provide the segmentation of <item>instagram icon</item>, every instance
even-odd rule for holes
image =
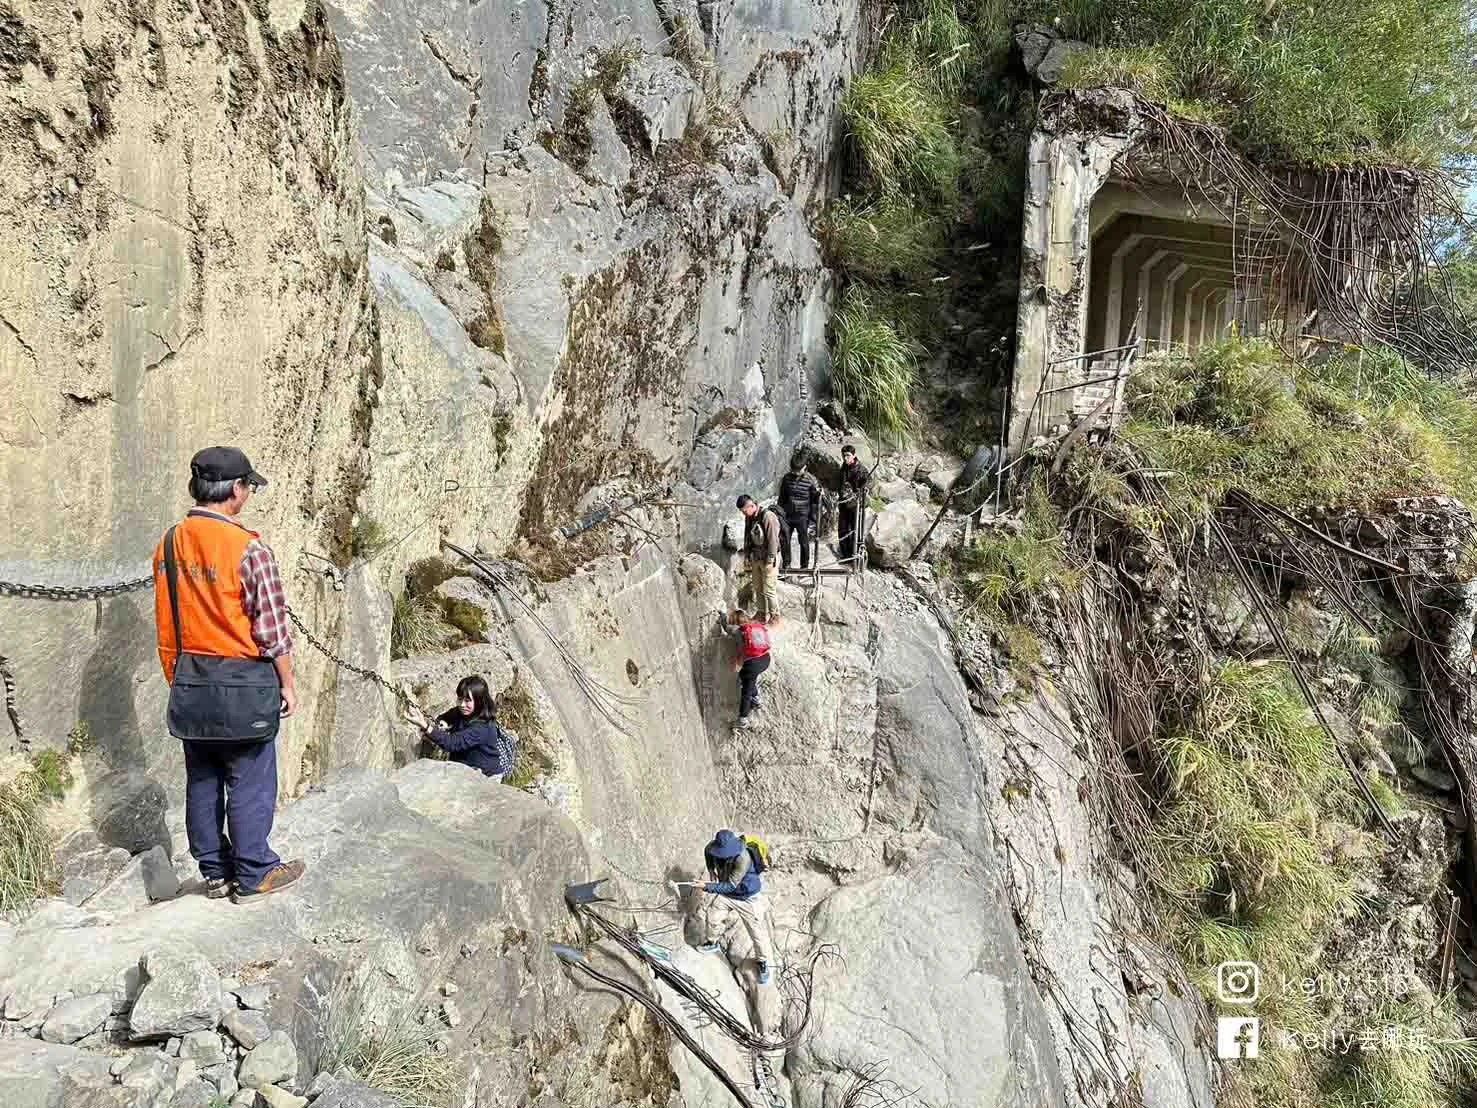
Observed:
[[[1217,968],[1217,993],[1221,1001],[1228,1004],[1247,1005],[1255,1002],[1259,998],[1260,980],[1260,972],[1256,963],[1248,961],[1227,961],[1219,964]]]

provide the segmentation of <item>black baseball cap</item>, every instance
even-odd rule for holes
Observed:
[[[234,447],[215,446],[203,449],[196,453],[191,461],[191,475],[209,481],[221,481],[243,479],[258,488],[266,486],[268,481],[254,470],[250,461],[242,451]]]

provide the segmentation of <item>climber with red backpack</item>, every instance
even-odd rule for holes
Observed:
[[[724,632],[739,639],[739,651],[733,667],[739,678],[739,709],[737,726],[742,729],[750,726],[750,713],[759,707],[758,682],[760,676],[770,665],[770,628],[748,611],[735,610],[720,625]]]

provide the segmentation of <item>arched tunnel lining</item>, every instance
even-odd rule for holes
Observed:
[[[1093,233],[1090,256],[1089,303],[1085,351],[1112,350],[1137,336],[1147,352],[1178,347],[1192,349],[1227,334],[1235,317],[1242,330],[1258,330],[1260,299],[1244,281],[1238,282],[1232,230],[1227,226],[1156,217],[1131,211],[1115,211]]]

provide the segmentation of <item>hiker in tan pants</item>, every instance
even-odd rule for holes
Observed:
[[[743,495],[738,498],[737,505],[746,519],[744,552],[750,568],[752,599],[752,607],[764,621],[773,622],[778,615],[777,591],[782,529],[779,513],[773,508],[761,509],[751,496]]]

